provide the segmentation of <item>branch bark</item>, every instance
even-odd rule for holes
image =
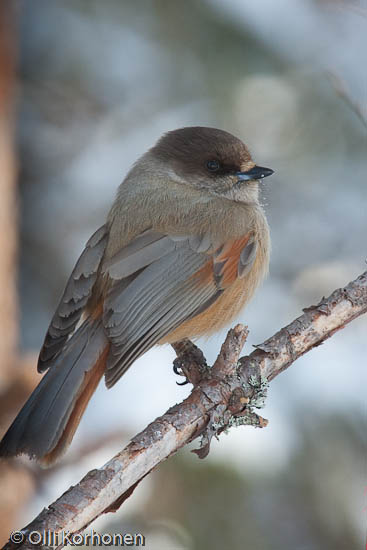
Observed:
[[[208,369],[202,352],[188,340],[173,345],[178,356],[174,367],[181,370],[188,380],[195,383],[190,396],[150,424],[147,428],[131,440],[125,449],[116,455],[101,468],[90,471],[76,486],[72,487],[23,529],[24,539],[22,543],[15,544],[10,541],[4,548],[9,549],[34,547],[27,540],[27,534],[32,531],[44,531],[77,533],[83,530],[95,519],[103,513],[117,510],[132,493],[140,481],[161,462],[191,441],[202,435],[201,448],[195,451],[200,457],[205,457],[209,450],[211,438],[232,425],[248,424],[260,427],[266,426],[267,421],[255,414],[253,409],[262,407],[266,394],[267,384],[288,367],[299,357],[324,341],[357,317],[367,312],[367,271],[345,287],[338,289],[317,305],[305,309],[303,314],[255,349],[251,354],[238,359],[247,335],[247,328],[239,325],[230,330],[213,367]]]

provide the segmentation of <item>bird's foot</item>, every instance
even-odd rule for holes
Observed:
[[[177,356],[173,364],[173,370],[176,375],[183,376],[186,378],[183,382],[175,382],[179,385],[183,385],[190,383],[195,386],[199,384],[202,379],[208,372],[209,368],[202,352],[199,348],[188,339],[184,339],[173,343],[172,346],[176,352]]]

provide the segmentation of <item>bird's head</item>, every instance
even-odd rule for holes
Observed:
[[[205,193],[241,202],[256,202],[258,198],[258,184],[261,179],[272,174],[273,170],[258,166],[254,162],[246,145],[239,139],[227,132],[215,128],[199,127],[187,127],[165,133],[149,153],[159,165],[161,173],[166,180],[191,187]]]

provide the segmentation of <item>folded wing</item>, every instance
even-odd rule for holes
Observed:
[[[107,336],[111,343],[105,376],[107,386],[111,388],[136,359],[184,322],[204,311],[213,304],[226,288],[247,271],[254,258],[253,245],[249,234],[222,247],[221,243],[213,242],[209,235],[197,236],[172,236],[153,231],[146,231],[113,257],[103,263],[102,270],[109,279],[109,289],[104,302],[104,316],[103,321]],[[251,249],[247,254],[243,252],[249,244]]]
[[[101,226],[92,236],[87,243],[84,250],[79,258],[69,279],[58,306],[49,326],[40,354],[37,367],[39,372],[43,372],[49,368],[53,363],[64,347],[66,342],[73,333],[77,324],[90,297],[97,278],[98,271],[106,248],[108,233],[106,226]]]

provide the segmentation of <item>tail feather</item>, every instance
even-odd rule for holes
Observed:
[[[97,361],[92,370],[86,373],[83,386],[79,392],[61,436],[58,440],[56,446],[38,461],[45,466],[48,466],[55,462],[66,450],[70,444],[84,412],[105,371],[106,363],[109,349],[106,345],[106,347],[102,354]]]
[[[32,458],[36,458],[43,464],[48,465],[55,461],[69,445],[86,407],[104,372],[106,359],[108,351],[108,344],[101,321],[87,319],[67,343],[54,365],[52,365],[27,401],[0,443],[0,456],[6,457],[27,454]]]

